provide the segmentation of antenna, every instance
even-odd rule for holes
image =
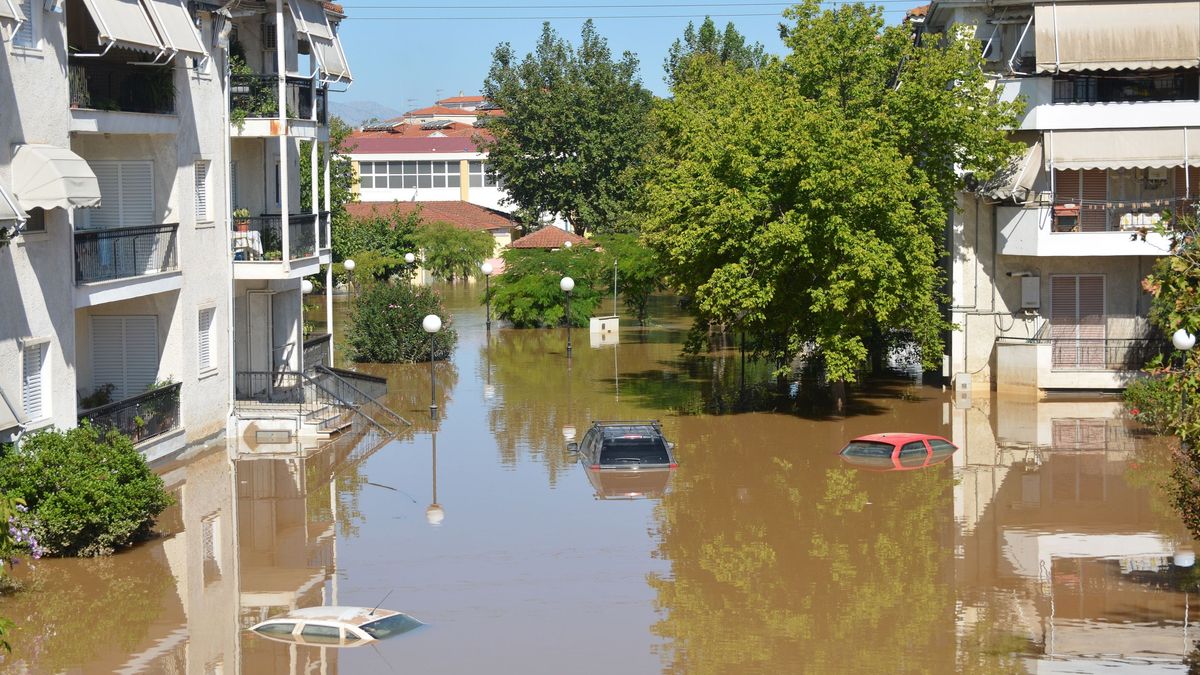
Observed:
[[[376,606],[374,606],[368,614],[368,616],[372,615],[380,606],[390,596],[394,589],[388,591],[385,595],[379,602]]]

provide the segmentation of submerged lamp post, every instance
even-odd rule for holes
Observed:
[[[1187,353],[1195,346],[1196,336],[1181,328],[1172,335],[1172,345],[1182,354],[1181,375],[1180,439],[1182,449],[1187,450],[1189,446],[1186,440],[1183,419],[1187,409],[1187,383],[1182,379],[1187,363]]]
[[[425,316],[422,322],[422,326],[425,331],[430,334],[430,365],[431,387],[431,394],[430,415],[433,420],[437,420],[437,408],[435,394],[435,379],[434,362],[435,334],[440,330],[442,323],[441,318],[434,314],[430,314]]]
[[[568,276],[564,276],[560,281],[560,288],[566,295],[566,323],[567,341],[566,352],[569,357],[572,351],[571,332],[571,315],[570,304],[572,291],[575,286],[574,280]]]
[[[490,309],[490,277],[493,272],[493,267],[490,262],[485,262],[481,265],[480,269],[485,278],[485,292],[486,314],[486,330],[490,331],[491,322]]]

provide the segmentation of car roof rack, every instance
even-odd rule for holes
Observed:
[[[615,421],[593,421],[591,425],[599,427],[630,426],[652,426],[661,427],[659,420],[617,420]]]

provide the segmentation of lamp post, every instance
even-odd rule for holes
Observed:
[[[480,269],[485,278],[485,292],[486,314],[486,330],[490,331],[491,322],[490,311],[490,277],[493,272],[493,267],[490,262],[485,262],[481,265]]]
[[[1187,362],[1187,353],[1195,346],[1196,336],[1181,328],[1172,335],[1172,345],[1182,354],[1180,377],[1181,398],[1180,419],[1179,417],[1181,449],[1185,450],[1189,448],[1186,438],[1186,433],[1184,423],[1184,418],[1187,408],[1187,383],[1184,378]]]
[[[345,259],[343,262],[343,266],[348,275],[348,281],[352,295],[354,291],[354,278],[353,271],[357,265],[353,259]]]
[[[571,331],[571,313],[570,304],[572,291],[575,285],[574,280],[568,276],[564,276],[560,281],[560,288],[566,295],[566,326],[567,342],[566,351],[569,358],[572,352]]]
[[[314,285],[310,280],[306,279],[302,279],[301,286],[301,293],[304,295],[308,295],[312,293],[314,289]]]
[[[436,466],[437,461],[436,454],[436,440],[437,432],[436,425],[432,433],[432,501],[426,510],[427,521],[431,526],[438,527],[443,521],[445,516],[443,507],[438,503],[437,494],[437,489]]]
[[[435,334],[440,330],[442,323],[441,318],[434,314],[424,316],[422,326],[425,331],[430,334],[430,366],[431,388],[431,398],[430,411],[431,419],[437,421],[437,408],[435,394],[435,375],[434,364]]]

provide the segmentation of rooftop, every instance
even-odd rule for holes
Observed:
[[[510,244],[510,248],[529,248],[552,249],[563,248],[566,242],[570,241],[573,246],[577,245],[592,246],[592,242],[574,233],[552,226],[547,226],[516,240]]]
[[[499,229],[507,229],[517,226],[514,220],[504,213],[468,202],[458,201],[419,201],[417,202],[354,202],[346,205],[348,213],[354,218],[366,218],[394,213],[407,215],[419,209],[424,222],[448,222],[461,229],[489,231]]]
[[[461,95],[458,96],[446,98],[436,101],[438,105],[453,103],[483,103],[486,99],[480,95],[473,95],[467,96]]]
[[[462,135],[424,136],[393,135],[386,132],[365,132],[360,134],[354,134],[347,138],[344,147],[353,149],[342,150],[347,154],[354,155],[381,154],[447,154],[482,153],[474,137],[466,137]]]

